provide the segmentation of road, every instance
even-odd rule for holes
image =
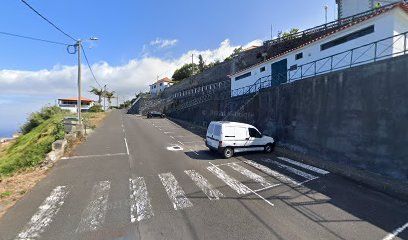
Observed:
[[[186,129],[166,119],[147,119],[140,116],[124,114],[120,111],[113,111],[87,141],[76,149],[74,156],[58,161],[48,176],[12,208],[0,221],[0,239],[183,239],[367,239],[371,240],[396,239],[408,239],[408,204],[360,185],[347,179],[324,170],[273,154],[256,153],[239,155],[230,159],[223,159],[205,148],[202,138],[195,133],[195,129]]]

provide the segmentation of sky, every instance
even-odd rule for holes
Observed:
[[[207,63],[217,60],[222,60],[229,56],[236,47],[258,45],[271,38],[271,25],[273,37],[277,35],[278,31],[286,31],[292,28],[305,29],[325,23],[324,5],[328,5],[328,21],[334,20],[336,11],[335,0],[289,0],[283,1],[273,0],[208,0],[204,1],[186,0],[153,0],[149,1],[133,0],[25,0],[33,7],[56,25],[75,39],[87,39],[98,36],[99,41],[85,41],[83,45],[89,61],[99,83],[118,94],[120,101],[131,98],[140,91],[148,91],[148,86],[160,77],[171,77],[174,70],[186,63],[191,62],[191,54],[202,54]],[[68,54],[65,46],[0,35],[0,137],[9,135],[22,125],[31,112],[39,110],[42,106],[55,104],[55,100],[62,97],[75,97],[77,80],[77,55]],[[37,15],[19,0],[2,0],[0,11],[0,31],[70,44],[74,44],[73,40],[62,34]],[[98,99],[88,92],[92,85],[98,87],[86,65],[83,65],[83,96]]]

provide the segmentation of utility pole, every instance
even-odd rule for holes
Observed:
[[[119,110],[119,94],[117,94],[117,107]]]
[[[77,112],[78,124],[81,125],[82,125],[81,112],[81,56],[82,44],[81,46],[82,41],[80,40],[78,40],[76,44],[78,53],[78,91],[77,108]]]
[[[106,111],[105,103],[106,97],[106,83],[104,86],[103,99],[104,97],[103,106],[104,111]]]
[[[270,28],[271,34],[271,40],[273,40],[273,28],[272,23]]]
[[[328,5],[326,5],[324,6],[325,12],[325,24],[329,23],[328,22]]]
[[[192,54],[192,77],[194,74],[194,54]]]

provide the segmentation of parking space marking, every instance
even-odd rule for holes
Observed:
[[[229,185],[226,181],[227,179],[228,181],[232,180],[232,182],[230,182],[231,186],[229,187],[233,186],[235,187],[239,186],[242,193],[240,194],[247,194],[252,193],[257,196],[271,206],[274,206],[274,204],[269,201],[255,191],[245,185],[233,178],[228,175],[221,169],[213,164],[214,163],[209,162],[212,166],[206,168],[214,174],[219,178]],[[240,185],[235,186],[236,182]]]
[[[391,240],[395,238],[395,237],[406,229],[408,228],[408,222],[406,223],[402,226],[396,229],[391,233],[386,236],[386,237],[382,239],[384,240]]]
[[[240,173],[248,178],[253,180],[258,183],[264,187],[269,187],[273,185],[267,181],[266,180],[266,179],[259,175],[247,169],[236,163],[233,163],[229,164],[229,166],[236,171]]]
[[[286,170],[290,172],[303,177],[309,180],[313,180],[317,178],[317,177],[313,175],[302,171],[291,167],[287,165],[280,163],[270,159],[265,159],[261,161],[263,161],[267,163],[271,163],[277,165],[277,166]]]
[[[287,183],[291,183],[297,185],[299,185],[300,184],[296,181],[290,178],[265,166],[257,163],[250,160],[245,160],[247,161],[243,161],[246,163],[267,174],[283,182]]]
[[[303,168],[323,175],[330,173],[330,172],[327,171],[316,167],[299,162],[293,160],[288,158],[282,157],[278,157],[278,159],[279,159],[292,164]]]

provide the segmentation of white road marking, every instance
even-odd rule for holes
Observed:
[[[187,142],[183,142],[183,144],[189,144],[198,143],[202,143],[205,141],[203,140],[199,141],[195,141]]]
[[[299,185],[300,184],[296,181],[290,178],[267,167],[257,163],[250,160],[243,161],[250,165],[267,174],[274,177],[283,182],[287,183],[291,183],[297,185]]]
[[[129,155],[129,150],[127,140],[128,139],[124,138],[126,149],[127,155]]]
[[[316,167],[312,166],[299,162],[293,160],[288,158],[282,157],[278,157],[278,159],[279,159],[292,164],[317,173],[324,175],[330,173],[330,172]]]
[[[194,170],[186,170],[184,171],[195,183],[206,195],[210,200],[219,200],[220,197],[223,197],[223,195],[219,190],[214,188],[208,181],[208,180],[204,178],[204,177]]]
[[[406,223],[402,226],[396,229],[391,233],[389,234],[384,238],[382,239],[385,240],[391,240],[395,238],[395,237],[406,229],[408,228],[408,222]]]
[[[52,223],[54,217],[59,211],[64,202],[65,197],[67,196],[69,192],[66,186],[57,186],[51,193],[44,201],[40,206],[37,212],[35,213],[27,224],[22,232],[20,232],[16,238],[16,240],[21,240],[38,239],[41,233],[43,233],[48,226]]]
[[[251,192],[248,187],[237,180],[233,178],[228,175],[221,169],[214,165],[206,168],[220,179],[225,182],[225,183],[239,194],[246,194],[251,193]]]
[[[177,145],[173,145],[173,146],[166,147],[167,150],[172,151],[183,151],[183,148]]]
[[[159,177],[171,201],[175,210],[183,209],[186,208],[194,206],[186,196],[185,193],[179,185],[175,177],[170,173],[162,173],[164,174],[159,174]]]
[[[164,132],[164,134],[174,134],[174,132]]]
[[[264,187],[268,187],[272,186],[272,184],[266,181],[266,179],[259,175],[241,166],[236,163],[232,163],[228,165],[236,171],[253,180],[257,182]]]
[[[263,161],[268,163],[272,163],[278,166],[279,167],[284,169],[288,171],[303,177],[309,180],[316,179],[317,177],[313,175],[302,171],[291,167],[287,165],[274,161],[270,159],[265,159],[261,161]]]
[[[198,155],[200,154],[196,151],[190,148],[188,149],[197,155]]]
[[[131,222],[139,221],[150,218],[154,215],[152,209],[145,182],[142,177],[138,177],[133,179],[129,179],[130,197],[130,207],[131,213],[130,211]]]
[[[248,192],[243,194],[247,194],[252,193],[257,196],[263,200],[268,204],[271,206],[273,206],[275,205],[268,200],[263,197],[255,191],[251,189],[245,185],[244,185],[236,180],[225,174],[225,172],[218,167],[213,164],[210,161],[209,163],[213,166],[211,167],[207,167],[207,169],[211,171],[209,168],[213,168],[214,171],[219,173],[217,174],[213,172],[213,173],[217,175],[217,177],[218,177],[223,180],[220,176],[224,175],[229,178],[236,181],[240,184],[245,187],[245,191],[247,191]],[[225,183],[225,180],[224,181]]]
[[[119,156],[123,156],[128,154],[126,153],[113,153],[115,154],[110,154],[94,155],[78,156],[66,157],[60,158],[63,159],[80,159],[87,158],[104,157]]]
[[[82,216],[78,227],[76,232],[94,231],[102,227],[105,218],[110,187],[110,181],[101,181],[94,186],[91,192],[91,200],[86,209],[82,212]]]

